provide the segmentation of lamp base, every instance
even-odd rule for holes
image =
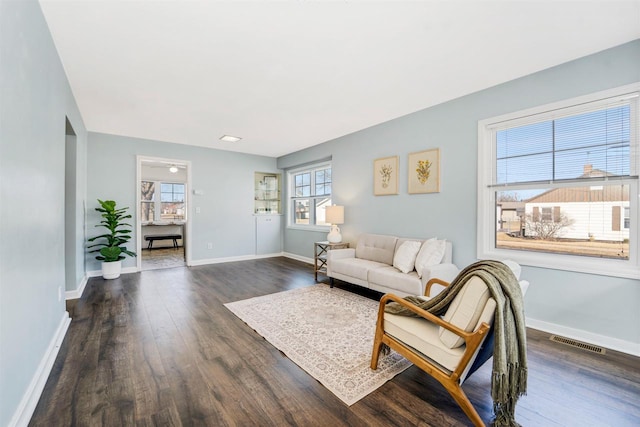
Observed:
[[[333,224],[332,226],[331,224],[331,229],[327,236],[327,240],[331,243],[339,243],[342,241],[342,237],[340,232],[340,228],[337,225]]]

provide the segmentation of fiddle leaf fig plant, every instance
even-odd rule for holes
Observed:
[[[88,239],[88,242],[93,242],[99,239],[103,239],[87,247],[94,248],[90,253],[99,253],[95,259],[105,262],[112,262],[125,259],[125,254],[135,258],[137,253],[127,250],[125,245],[131,238],[132,226],[124,221],[133,217],[127,213],[128,207],[116,209],[116,202],[111,200],[102,201],[98,199],[100,206],[94,209],[100,213],[103,219],[95,227],[105,227],[109,232]]]

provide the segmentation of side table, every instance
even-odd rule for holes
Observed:
[[[314,243],[314,263],[315,281],[318,282],[318,273],[326,274],[327,270],[327,255],[328,251],[335,249],[343,249],[349,247],[349,243],[344,242],[336,243],[331,243],[327,241],[320,241]]]

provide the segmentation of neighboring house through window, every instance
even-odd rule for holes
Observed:
[[[329,225],[325,221],[325,207],[331,205],[331,191],[332,183],[331,164],[325,162],[289,171],[287,175],[289,184],[288,215],[288,225],[292,227],[305,228],[310,229],[320,227],[324,230]]]
[[[639,277],[638,240],[640,236],[638,224],[638,148],[639,120],[638,97],[640,83],[479,122],[478,209],[478,258],[513,258],[523,264],[628,277]]]

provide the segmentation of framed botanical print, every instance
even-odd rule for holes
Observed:
[[[399,160],[398,156],[392,156],[374,160],[374,195],[394,195],[398,194],[398,176]]]
[[[440,152],[437,148],[409,154],[408,159],[408,190],[409,194],[435,193],[440,192]]]

